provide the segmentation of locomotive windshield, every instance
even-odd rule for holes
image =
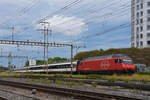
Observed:
[[[128,59],[117,59],[116,58],[115,63],[120,63],[129,64],[133,64],[132,60]]]
[[[133,64],[132,60],[128,59],[122,59],[122,63],[127,64]]]

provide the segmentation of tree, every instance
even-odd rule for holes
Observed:
[[[49,64],[54,63],[65,62],[70,61],[66,58],[56,57],[52,58],[49,58],[48,61]],[[39,65],[46,64],[46,62],[42,60],[36,60],[36,64]],[[29,61],[26,61],[25,66],[29,66]]]

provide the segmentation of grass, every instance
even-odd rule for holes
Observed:
[[[71,85],[84,85],[84,83],[82,82],[70,82],[58,80],[57,79],[55,83],[58,84]]]
[[[56,80],[54,82],[54,80],[40,79],[28,79],[29,82],[33,82],[46,83],[53,83],[58,84],[69,85],[73,86],[74,85],[80,85],[80,86],[85,84],[82,82],[70,82],[66,81]]]
[[[116,80],[124,80],[126,82],[133,80],[137,80],[142,81],[146,83],[148,81],[150,81],[150,74],[149,74],[150,72],[139,73],[131,75],[78,75],[62,74],[42,74],[26,73],[8,73],[2,72],[1,74],[0,72],[0,77],[16,77],[27,76],[42,77],[56,77],[69,78],[70,76],[74,78],[78,78],[91,79],[99,79],[97,80],[106,79],[110,81],[110,82],[114,82]],[[59,84],[59,81],[58,82]]]
[[[92,82],[92,86],[95,87],[97,87],[98,84],[96,82]]]
[[[150,75],[150,72],[139,72],[136,74],[143,75]]]
[[[43,82],[47,83],[53,83],[53,80],[40,79],[29,79],[27,80],[31,82],[34,82],[45,83]]]

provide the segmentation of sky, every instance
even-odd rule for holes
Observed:
[[[99,49],[120,48],[129,48],[130,46],[130,0],[0,0],[0,40],[11,40],[11,35],[12,31],[11,28],[13,25],[15,29],[14,31],[15,35],[14,36],[14,40],[21,41],[36,41],[38,42],[43,41],[43,35],[42,31],[38,31],[39,29],[43,29],[43,25],[38,22],[43,21],[49,22],[49,26],[46,26],[53,32],[49,36],[49,42],[62,43],[72,43],[76,46],[86,46],[86,48],[80,48],[77,52]],[[31,59],[43,59],[43,47],[21,46],[0,45],[0,49],[3,55],[7,55],[10,53],[13,55],[18,55],[27,56]],[[70,47],[66,47],[60,48],[49,47],[49,57],[55,57],[57,56],[70,58]],[[26,59],[13,59],[12,62],[18,66],[22,66]],[[8,59],[1,57],[0,64],[6,66]],[[76,53],[76,49],[74,49],[74,56]]]

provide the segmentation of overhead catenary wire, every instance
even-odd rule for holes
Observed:
[[[71,3],[70,5],[78,1],[77,0],[76,1]],[[68,7],[68,6],[63,7],[62,9]],[[26,27],[23,30],[29,29]],[[79,1],[79,0],[78,0]],[[80,0],[81,1],[81,0]]]
[[[122,6],[121,4],[121,9],[117,9],[116,11],[114,11],[116,14],[114,14],[115,16],[119,14],[117,14],[118,13],[120,14],[121,13],[123,12],[124,14],[124,11],[128,11],[129,5],[123,4]],[[87,25],[93,22],[92,21],[92,20],[89,21],[88,19],[85,24],[87,24]],[[79,26],[72,28],[74,29],[80,27],[80,24]],[[107,15],[103,15],[100,17],[105,17]],[[72,27],[74,24],[71,24]],[[113,14],[112,11],[111,14]],[[121,11],[122,10],[123,8],[123,11]],[[119,12],[117,11],[118,10],[119,10]],[[128,9],[125,9],[126,8]],[[89,17],[89,19],[90,19],[90,18]],[[97,17],[97,19],[98,19],[98,18]],[[61,24],[62,24],[62,23],[61,22]],[[54,27],[54,26],[53,25],[53,27]],[[68,30],[69,30],[69,29],[68,28]],[[66,29],[66,31],[67,31],[67,30]],[[114,17],[114,16],[113,16],[113,17]]]
[[[14,21],[16,17],[20,16],[20,17],[31,10],[39,1],[40,0],[33,0],[23,8],[18,12],[17,13],[16,15],[12,16],[8,19],[6,20],[2,23],[1,22],[1,26],[9,26],[8,22],[12,22],[13,19]],[[19,9],[20,8],[16,9],[19,10]],[[14,23],[13,22],[13,24],[14,24]]]
[[[127,4],[127,6],[128,6],[128,5]],[[125,7],[126,7],[126,6],[125,5]]]
[[[127,3],[120,6],[124,7],[124,10],[126,8],[130,8],[131,10],[131,7],[129,3],[127,1]],[[63,22],[54,26],[55,28],[55,26],[63,24],[69,22],[70,20]],[[113,12],[117,13],[115,11]],[[87,17],[85,14],[84,15]],[[104,17],[106,17],[105,15]],[[129,5],[126,5],[127,4]],[[111,6],[110,5],[110,7],[111,7]],[[105,7],[104,6],[104,8],[105,8]],[[128,12],[128,9],[127,10]],[[97,12],[97,11],[96,10],[96,12]],[[124,12],[124,11],[123,10],[123,12]],[[116,14],[116,15],[117,15],[118,14]]]
[[[124,13],[124,11],[122,14],[118,14],[117,16],[116,15],[110,18],[111,20],[113,17],[118,17],[121,16],[121,17],[127,14],[128,13]],[[90,22],[90,21],[86,23],[85,24],[91,23]],[[75,43],[75,42],[76,41],[72,42]],[[79,27],[74,27],[77,28]],[[108,21],[107,19],[106,21]],[[76,42],[78,42],[77,40]],[[125,8],[125,10],[126,10],[126,9]],[[84,37],[84,36],[83,35],[83,37]],[[90,36],[89,35],[89,37],[90,37]],[[81,36],[81,38],[82,38],[82,37]],[[71,40],[70,39],[70,41],[71,41]]]
[[[121,16],[121,17],[125,15],[126,15],[126,11],[128,13],[129,8],[130,9],[128,5],[127,9],[122,9],[124,10],[120,9],[119,11],[115,11],[114,13],[110,12],[112,13],[107,13],[103,15],[96,17],[93,19],[90,18],[86,20],[86,23],[85,21],[84,25],[88,25],[92,24],[93,21],[97,22],[96,21],[96,19],[98,23],[101,24],[100,22],[105,21],[103,20],[100,21],[100,17],[102,19],[104,17],[106,22],[107,20],[108,22],[108,18],[109,20],[115,17],[117,17]],[[74,26],[76,27],[74,27],[71,29],[67,28],[69,29],[67,29],[63,31],[67,31],[83,26],[81,25],[77,25],[77,27],[76,24],[71,24],[69,25]],[[56,27],[55,25],[54,27]]]
[[[37,21],[36,21],[29,25],[21,29],[23,30],[20,30],[16,33],[20,33],[23,32],[27,30],[34,25],[36,25],[43,21],[44,21],[55,14],[60,13],[78,4],[82,1],[84,0],[76,0],[66,5],[61,8],[46,16]]]
[[[77,4],[81,2],[83,0],[74,0],[76,1],[72,2],[69,4],[65,6],[53,13],[52,14],[52,15],[58,12],[62,12],[64,10],[68,9]],[[44,18],[38,21],[37,22],[37,23],[41,21],[42,20],[46,20],[44,19],[48,18],[48,16],[50,17],[51,14],[49,15]],[[24,27],[22,30],[24,31],[28,29],[30,29],[28,28],[32,26],[26,26],[28,27]],[[16,32],[19,33],[23,31],[21,31]],[[24,7],[24,9],[25,9],[25,8]],[[33,24],[33,23],[32,22],[32,24]],[[34,24],[35,24],[35,23],[34,22]]]
[[[38,24],[40,21],[45,20],[49,17],[53,15],[58,13],[59,12],[63,13],[61,12],[63,11],[70,8],[75,5],[81,2],[81,0],[74,0],[76,1],[72,2],[69,4],[65,6],[58,10],[57,10],[49,15],[40,20],[35,22],[36,23],[32,23],[32,24],[28,26],[23,28],[22,31],[18,31],[18,33],[20,33],[24,31],[29,29],[31,26],[31,25]],[[103,9],[108,7],[112,5],[113,4],[109,5],[108,5],[102,8]],[[113,3],[114,4],[117,2]]]
[[[30,28],[28,25],[27,27],[23,28],[23,30],[26,30]],[[111,5],[108,5],[102,8],[102,9],[106,8],[110,6],[111,8],[112,2]],[[93,12],[93,13],[97,13],[95,12],[97,11]],[[115,1],[115,3],[116,3],[116,2]],[[114,3],[113,2],[113,4],[114,4]],[[99,8],[99,10],[100,10],[100,9]],[[69,22],[69,21],[68,20],[68,22]],[[66,21],[66,23],[67,23],[67,22]],[[63,24],[63,23],[62,22],[62,24]]]
[[[75,42],[83,40],[97,36],[102,35],[106,33],[110,32],[121,29],[127,27],[131,26],[130,25],[129,23],[125,23],[123,24],[122,24],[118,26],[116,26],[112,28],[102,32],[98,32],[90,35],[84,36],[76,40],[71,41],[74,42]]]
[[[73,43],[80,41],[86,40],[90,38],[97,37],[97,36],[106,34],[111,32],[114,31],[126,28],[131,26],[131,23],[127,22],[129,23],[125,23],[118,26],[112,28],[104,31],[102,32],[98,32],[91,35],[89,35],[81,37],[78,39],[71,41]],[[142,22],[148,21],[146,20]]]
[[[39,23],[44,21],[53,15],[55,15],[55,14],[63,11],[68,9],[77,4],[81,2],[83,0],[75,0],[75,1],[68,4],[61,8],[50,14],[41,19],[34,24],[39,24]]]
[[[85,13],[81,16],[80,17],[86,16],[87,17],[94,14],[99,12],[107,8],[112,6],[118,2],[119,1],[117,0],[117,2],[112,2],[112,1],[108,3],[110,4],[105,5],[107,6],[102,7],[99,9],[94,10],[94,11],[90,12],[86,11],[89,12],[85,14]],[[54,27],[58,25],[61,25],[71,21],[72,19],[65,21],[57,24],[52,27]],[[79,13],[79,12],[75,13],[72,14],[76,14],[75,15]],[[125,6],[125,4],[124,4],[120,6]],[[89,8],[88,10],[90,10]],[[81,14],[82,14],[82,13],[81,12]]]

